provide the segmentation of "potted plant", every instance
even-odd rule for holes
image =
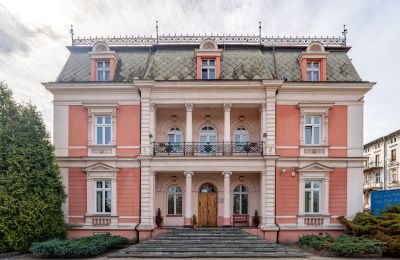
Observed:
[[[156,217],[155,221],[158,228],[160,228],[162,224],[163,220],[163,219],[160,208],[158,208],[156,213]]]
[[[197,228],[197,218],[195,214],[192,216],[192,224],[193,228]]]
[[[260,223],[260,219],[258,214],[258,210],[255,210],[255,212],[253,218],[253,226],[257,228],[258,227]]]
[[[173,148],[171,144],[169,143],[168,143],[165,148],[165,150],[168,154],[172,152]]]
[[[204,147],[204,149],[206,153],[210,153],[212,151],[212,147],[208,142]]]

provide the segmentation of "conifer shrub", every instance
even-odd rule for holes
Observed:
[[[56,164],[53,147],[40,114],[34,106],[30,104],[19,105],[12,99],[12,91],[4,84],[0,82],[0,253],[15,251],[25,251],[31,246],[32,242],[44,241],[55,238],[61,238],[65,237],[64,219],[62,209],[62,202],[66,199],[58,168]]]
[[[85,257],[96,256],[119,246],[129,244],[129,240],[127,238],[119,236],[112,236],[109,234],[104,234],[100,235],[96,235],[89,237],[85,237],[68,240],[53,239],[45,242],[35,243],[32,246],[29,250],[33,253],[34,256],[43,257]]]

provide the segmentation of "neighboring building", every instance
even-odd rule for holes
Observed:
[[[138,233],[140,240],[150,237],[155,229],[155,213],[160,208],[165,226],[190,226],[193,213],[197,216],[199,226],[230,226],[238,219],[251,222],[256,209],[261,217],[260,232],[266,239],[291,242],[304,233],[342,233],[344,228],[337,221],[338,216],[352,216],[363,209],[362,189],[363,155],[363,97],[375,84],[361,80],[347,55],[349,48],[341,38],[265,38],[241,36],[163,36],[158,38],[131,38],[73,39],[73,46],[68,47],[71,54],[56,81],[43,84],[54,96],[54,140],[57,157],[68,196],[64,211],[70,237],[106,232],[133,237]]]
[[[364,145],[364,155],[367,159],[364,165],[364,208],[369,209],[371,204],[370,197],[371,191],[377,190],[400,189],[399,176],[400,152],[399,143],[400,145],[400,129],[394,132],[370,142]]]

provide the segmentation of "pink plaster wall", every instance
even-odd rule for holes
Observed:
[[[334,169],[330,174],[329,179],[329,211],[332,216],[345,216],[347,212],[347,169],[343,168],[338,169]],[[337,218],[331,218],[331,223],[338,223]]]
[[[344,230],[339,229],[337,230],[280,230],[278,240],[279,238],[279,243],[282,243],[293,244],[297,242],[299,237],[300,237],[307,234],[324,235],[328,234],[334,237],[336,237],[343,234]]]
[[[82,218],[69,218],[69,223],[83,223],[84,219],[83,217],[86,212],[86,201],[87,197],[86,193],[87,189],[86,180],[86,174],[79,168],[69,168],[68,179],[69,183],[68,188],[68,203],[69,201],[68,210],[68,214],[72,216],[82,216]]]
[[[87,110],[84,106],[78,105],[70,105],[69,108],[68,138],[68,142],[69,146],[86,147],[88,143],[88,114]],[[69,157],[76,157],[87,156],[88,152],[87,153],[87,148],[69,148],[68,153]]]
[[[298,108],[294,105],[276,105],[276,146],[294,146],[298,147],[300,144],[300,112]],[[300,151],[299,148],[277,148],[276,153],[281,156],[290,157],[296,157],[300,155]]]
[[[297,216],[299,211],[299,203],[298,199],[299,193],[299,178],[297,173],[293,178],[291,174],[296,169],[292,168],[286,168],[286,172],[282,173],[283,168],[277,168],[276,171],[276,216]],[[297,218],[277,218],[277,223],[297,223]]]
[[[329,149],[329,157],[347,157],[347,106],[343,105],[337,105],[332,107],[329,111],[328,132],[328,142],[329,146],[334,147],[344,147],[344,149]]]
[[[116,129],[117,133],[116,138],[117,146],[140,146],[140,105],[123,105],[118,107],[117,114],[117,122]],[[122,157],[126,157],[137,156],[140,152],[140,148],[117,148],[117,156]]]
[[[217,129],[217,134],[218,142],[224,142],[224,111],[222,107],[202,108],[198,108],[195,106],[193,110],[192,119],[192,130],[193,142],[199,142],[199,131],[203,126],[210,125]],[[183,141],[186,133],[186,113],[184,107],[180,108],[158,108],[156,115],[156,142],[165,142],[167,139],[167,133],[169,128],[175,126],[181,128],[183,132]],[[253,142],[260,142],[261,137],[260,130],[260,113],[258,108],[248,108],[232,107],[230,121],[231,119],[231,141],[233,141],[234,129],[240,126],[243,126],[249,129],[250,141]],[[211,116],[210,122],[206,122],[205,118],[207,114]],[[245,120],[243,122],[239,121],[239,116],[244,116]],[[175,115],[177,118],[175,122],[172,121],[172,115]]]
[[[113,235],[117,235],[125,237],[129,239],[136,239],[137,235],[136,230],[126,230],[110,229],[106,229],[86,230],[68,229],[67,232],[67,238],[70,239],[81,237],[84,237],[91,236],[97,233],[109,233]]]
[[[117,214],[120,216],[139,216],[140,202],[140,168],[123,168],[118,172],[117,179]],[[140,221],[137,217],[135,218],[119,218],[118,223],[135,223]]]

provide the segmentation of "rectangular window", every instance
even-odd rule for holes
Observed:
[[[396,161],[396,149],[392,149],[391,152],[391,161]]]
[[[310,145],[319,145],[321,142],[321,116],[305,116],[305,144]]]
[[[397,172],[397,168],[393,168],[395,169],[391,169],[390,172],[390,176],[391,182],[397,182],[398,180]]]
[[[110,62],[108,61],[97,61],[97,80],[100,81],[109,81],[110,79]]]
[[[101,145],[107,145],[111,144],[111,138],[112,134],[111,125],[111,116],[96,116],[96,144]]]
[[[378,167],[380,166],[380,156],[381,155],[377,154],[375,156],[375,165],[373,166]]]
[[[111,213],[111,205],[112,201],[111,192],[111,182],[110,180],[106,180],[104,181],[96,181],[96,186],[95,190],[96,194],[96,212],[99,213]]]
[[[380,183],[380,173],[378,172],[376,173],[375,174],[375,183],[378,183],[376,184]]]
[[[216,79],[216,67],[215,60],[202,60],[202,79],[209,80]]]
[[[321,181],[305,181],[305,190],[304,188],[305,194],[305,213],[319,213],[320,211],[321,191]]]
[[[307,81],[320,81],[320,62],[310,61],[312,62],[307,62]]]

